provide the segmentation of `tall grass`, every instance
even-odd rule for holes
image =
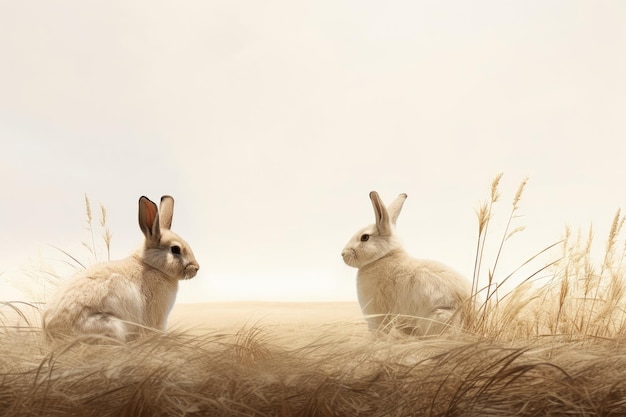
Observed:
[[[86,212],[86,228],[89,234],[90,242],[83,242],[83,245],[92,256],[95,262],[101,261],[98,254],[98,245],[96,245],[94,225],[94,221],[91,208],[91,203],[86,193],[84,197]],[[107,224],[107,212],[104,205],[100,203],[100,218],[98,223],[103,232],[101,236],[105,247],[106,261],[110,261],[110,254],[112,235]]]
[[[624,218],[618,210],[614,218],[605,242],[605,250],[601,257],[594,257],[591,249],[593,241],[593,228],[589,228],[585,239],[580,231],[574,237],[568,227],[562,247],[563,257],[566,261],[558,264],[552,281],[537,292],[537,301],[533,307],[539,331],[548,334],[564,334],[591,337],[616,338],[624,336],[626,328],[626,317],[624,313],[624,293],[626,289],[626,283],[624,279],[624,258],[626,254],[623,240],[618,237],[623,228]]]
[[[578,233],[574,236],[568,226],[562,239],[545,247],[521,262],[519,267],[510,273],[503,275],[498,282],[494,281],[499,260],[507,241],[524,228],[523,224],[512,229],[512,222],[517,218],[522,194],[527,183],[527,178],[521,182],[512,201],[509,216],[499,241],[495,260],[488,270],[486,284],[481,286],[481,278],[484,250],[494,205],[500,198],[499,184],[502,176],[498,175],[491,184],[490,200],[482,204],[477,214],[479,227],[475,269],[473,277],[473,297],[467,309],[466,331],[494,340],[512,340],[551,335],[567,336],[574,339],[594,337],[615,338],[622,337],[626,329],[626,316],[624,312],[624,295],[626,288],[624,265],[626,247],[621,236],[625,219],[618,210],[611,224],[604,246],[604,252],[599,255],[593,254],[594,234],[591,226],[587,234]],[[534,263],[536,269],[517,283],[513,290],[504,293],[500,290],[519,270]],[[552,257],[548,262],[541,264],[534,262],[546,254]],[[538,278],[547,276],[548,280],[537,285]],[[559,245],[562,249],[558,255],[553,252]]]
[[[624,342],[624,261],[623,216],[617,211],[600,257],[593,253],[593,231],[573,233],[567,227],[562,240],[537,250],[536,254],[520,261],[515,271],[504,271],[502,260],[511,239],[523,230],[518,215],[527,180],[521,182],[500,230],[492,221],[501,200],[500,175],[493,181],[488,200],[478,211],[479,222],[472,301],[467,303],[465,328],[433,338],[419,339],[396,333],[372,336],[363,321],[326,323],[310,326],[265,326],[261,323],[226,330],[180,331],[150,335],[127,344],[95,338],[80,338],[60,347],[42,345],[36,305],[0,303],[0,416],[46,415],[57,416],[509,416],[626,415],[626,346]],[[504,293],[504,284],[514,279],[518,285]],[[532,267],[526,277],[514,275],[524,267]],[[210,324],[211,317],[201,319]]]
[[[92,264],[110,260],[111,252],[112,234],[107,223],[107,211],[104,205],[100,204],[99,218],[95,218],[92,209],[92,203],[86,193],[84,197],[85,211],[86,215],[84,221],[85,236],[78,247],[85,250],[79,253],[75,253],[54,245],[48,245],[53,250],[52,255],[45,251],[39,251],[37,258],[30,261],[31,265],[25,271],[25,282],[22,287],[32,301],[39,303],[44,303],[55,289],[70,276],[82,271]],[[32,285],[25,285],[29,280]]]
[[[477,212],[477,218],[478,230],[475,257],[474,272],[472,278],[472,297],[464,307],[465,329],[473,334],[494,339],[509,339],[516,336],[516,332],[510,330],[515,329],[521,312],[527,308],[529,283],[540,274],[554,267],[559,263],[560,259],[553,260],[547,263],[539,264],[534,271],[518,282],[512,291],[503,293],[503,289],[516,275],[521,269],[530,265],[537,265],[536,260],[547,254],[561,242],[556,242],[547,246],[521,262],[515,270],[500,276],[498,274],[500,261],[507,243],[511,239],[517,234],[525,230],[525,226],[513,223],[520,218],[519,211],[523,193],[528,182],[528,178],[524,178],[520,183],[512,200],[509,213],[496,244],[496,253],[492,264],[485,267],[485,250],[486,244],[490,239],[490,229],[494,214],[495,204],[501,200],[500,183],[503,176],[500,172],[492,181],[488,200],[481,204]]]

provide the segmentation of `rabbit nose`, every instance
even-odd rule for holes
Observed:
[[[185,269],[187,278],[191,278],[194,277],[199,269],[199,265],[197,264],[189,264]]]

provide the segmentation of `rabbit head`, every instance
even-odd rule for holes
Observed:
[[[145,237],[144,245],[139,251],[139,256],[144,263],[172,278],[179,280],[193,278],[200,268],[189,245],[181,238],[170,230],[173,216],[174,200],[171,196],[164,195],[161,199],[159,210],[154,202],[143,196],[139,199],[139,226]]]
[[[394,232],[395,225],[407,195],[401,194],[386,208],[376,191],[372,191],[369,195],[371,200],[375,215],[375,223],[361,229],[351,238],[344,248],[341,254],[345,263],[350,266],[360,268],[373,262],[381,258],[395,250],[401,249],[401,245]]]

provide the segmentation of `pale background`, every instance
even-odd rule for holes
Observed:
[[[142,241],[137,224],[137,199],[143,194],[156,201],[165,193],[177,198],[173,229],[191,244],[202,267],[196,279],[181,284],[179,303],[238,300],[355,301],[355,270],[344,265],[339,253],[351,234],[374,219],[367,192],[377,189],[386,201],[405,191],[409,196],[397,226],[410,254],[442,260],[468,276],[472,273],[477,228],[474,211],[487,196],[490,181],[499,170],[505,173],[496,220],[505,219],[519,181],[530,174],[519,221],[528,228],[509,243],[499,272],[505,275],[528,257],[562,237],[565,224],[586,228],[592,221],[601,242],[617,208],[626,206],[626,24],[626,4],[620,1],[311,1],[61,1],[0,1],[0,191],[0,300],[36,297],[41,292],[32,270],[63,268],[64,257],[51,244],[88,261],[80,242],[91,239],[84,228],[84,193],[89,195],[96,215],[99,202],[107,207],[113,240],[112,258],[123,257]]]

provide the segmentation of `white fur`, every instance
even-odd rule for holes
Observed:
[[[175,301],[179,280],[196,276],[199,266],[191,249],[186,242],[170,230],[173,213],[173,198],[164,195],[161,200],[160,213],[155,204],[144,196],[139,199],[139,225],[145,237],[144,244],[130,256],[121,260],[95,265],[81,272],[57,292],[48,303],[43,315],[42,327],[47,341],[64,336],[87,335],[101,335],[124,341],[135,337],[147,328],[151,328],[166,331],[167,319]]]
[[[408,333],[416,335],[427,335],[440,334],[447,326],[458,324],[460,320],[459,308],[464,301],[469,298],[471,289],[469,281],[445,265],[435,261],[411,258],[404,250],[394,231],[396,222],[407,194],[401,194],[386,208],[374,190],[370,195],[377,222],[360,230],[351,238],[342,251],[342,256],[346,264],[358,268],[357,279],[357,292],[360,305],[371,330],[387,330],[391,327],[396,327]]]

